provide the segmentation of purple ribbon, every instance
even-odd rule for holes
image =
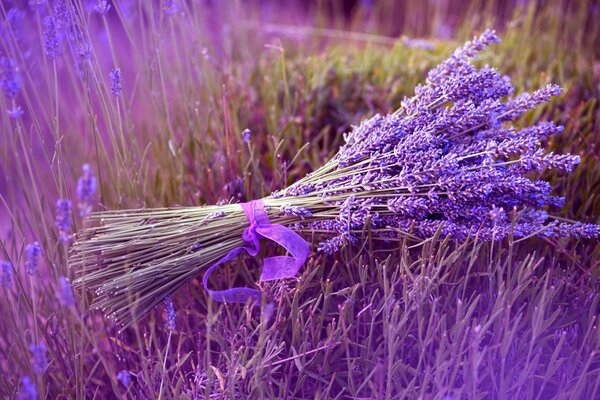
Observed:
[[[213,300],[220,302],[237,303],[245,303],[249,298],[260,303],[260,293],[257,289],[245,288],[235,288],[214,291],[208,288],[208,280],[210,276],[218,266],[237,257],[243,250],[252,256],[256,256],[260,250],[260,239],[264,238],[274,241],[287,250],[292,256],[278,256],[265,258],[261,275],[260,281],[267,281],[292,277],[296,275],[298,271],[308,257],[310,250],[309,244],[296,233],[281,225],[271,223],[264,209],[263,200],[256,200],[240,204],[250,224],[243,232],[242,239],[254,247],[241,246],[233,249],[224,257],[210,267],[203,276],[203,285]]]

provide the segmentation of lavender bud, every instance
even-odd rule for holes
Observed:
[[[111,83],[111,92],[113,96],[117,97],[121,94],[122,90],[122,73],[120,68],[113,68],[110,73],[109,75]]]
[[[77,186],[77,194],[80,202],[79,203],[80,216],[84,217],[89,215],[92,211],[93,205],[97,190],[97,181],[96,177],[91,169],[90,165],[86,163],[82,165],[82,169],[83,175],[78,179]]]
[[[171,295],[170,295],[164,298],[167,326],[170,331],[174,331],[176,328],[176,311],[173,300]]]
[[[0,260],[0,283],[5,289],[9,289],[12,285],[13,275],[13,264],[8,261]]]
[[[64,199],[58,199],[56,205],[56,212],[55,225],[58,230],[59,234],[59,240],[64,243],[69,243],[71,239],[72,221],[72,204],[70,200]]]
[[[38,400],[38,396],[36,388],[34,384],[29,376],[22,376],[17,398],[19,400]]]
[[[62,276],[59,279],[59,284],[60,284],[58,296],[61,304],[66,307],[74,307],[76,302],[72,287],[70,283],[66,277]]]
[[[14,105],[11,109],[8,110],[8,114],[10,118],[15,120],[21,118],[24,113],[23,109],[19,106]]]
[[[245,129],[242,133],[242,137],[244,142],[249,143],[250,143],[251,137],[251,133],[252,133],[249,129]]]
[[[43,38],[45,53],[49,58],[53,59],[61,55],[65,36],[64,28],[57,18],[50,16],[46,16],[43,21],[44,29],[43,34]]]
[[[42,250],[40,245],[37,241],[27,245],[25,251],[26,255],[25,266],[26,271],[29,275],[33,275],[37,272],[41,256]]]
[[[9,99],[16,99],[21,89],[21,83],[19,78],[18,69],[16,63],[13,59],[5,57],[0,57],[0,88],[4,94],[5,97]]]
[[[131,383],[131,377],[130,373],[126,370],[122,370],[117,373],[117,378],[125,387],[129,387],[129,386]]]

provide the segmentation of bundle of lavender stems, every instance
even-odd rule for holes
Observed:
[[[95,291],[94,305],[125,326],[145,314],[176,290],[224,260],[228,261],[245,249],[252,255],[257,254],[244,247],[257,239],[269,238],[253,230],[258,224],[248,213],[257,212],[264,223],[285,227],[304,237],[321,237],[316,251],[332,254],[349,244],[356,244],[366,229],[375,240],[406,236],[424,239],[439,233],[460,241],[472,235],[485,240],[499,240],[509,235],[522,238],[533,236],[591,238],[599,236],[599,226],[552,217],[547,210],[564,205],[564,198],[553,195],[548,181],[529,179],[530,172],[551,169],[569,172],[581,161],[577,155],[547,153],[540,148],[542,140],[561,132],[563,128],[547,121],[519,129],[511,125],[522,114],[561,93],[558,86],[550,84],[534,92],[515,95],[509,79],[488,66],[477,68],[469,61],[490,44],[499,40],[494,31],[488,30],[455,51],[451,57],[429,72],[425,84],[416,87],[414,97],[405,100],[397,112],[386,116],[377,115],[361,123],[345,137],[345,143],[331,160],[299,181],[257,202],[225,205],[93,212],[90,225],[78,234],[70,260],[78,275],[75,284]],[[295,258],[296,264],[283,277],[294,275],[307,254]],[[217,300],[226,301],[233,297],[215,296]],[[237,297],[242,300],[253,297],[253,293]]]

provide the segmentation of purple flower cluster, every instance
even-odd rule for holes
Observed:
[[[494,32],[489,30],[453,53],[450,58],[429,72],[426,83],[415,88],[415,97],[404,100],[400,111],[388,116],[377,115],[354,128],[335,157],[318,170],[274,197],[320,198],[319,209],[325,205],[337,209],[337,218],[319,218],[318,208],[309,209],[315,217],[303,221],[302,228],[332,231],[336,236],[320,245],[320,250],[331,254],[353,238],[369,222],[371,227],[414,234],[426,238],[442,228],[442,233],[459,240],[476,234],[485,239],[501,239],[511,232],[518,237],[534,235],[553,237],[572,236],[578,238],[599,237],[599,226],[580,223],[561,223],[551,219],[545,209],[563,206],[564,198],[553,196],[549,182],[529,178],[530,172],[551,169],[569,172],[581,161],[577,155],[546,153],[539,147],[543,139],[561,132],[563,128],[547,121],[521,130],[511,126],[511,122],[526,112],[560,94],[560,87],[550,84],[532,93],[524,93],[509,99],[514,91],[509,79],[490,67],[476,68],[469,60],[491,43],[500,41]],[[506,216],[505,211],[515,211],[516,220]]]
[[[82,165],[82,176],[78,179],[77,186],[77,193],[79,200],[79,204],[80,216],[84,217],[89,215],[91,213],[96,195],[97,189],[97,180],[92,170],[90,165],[86,163]]]

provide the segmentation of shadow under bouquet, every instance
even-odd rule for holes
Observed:
[[[294,277],[312,250],[303,237],[321,238],[316,251],[332,254],[347,244],[356,244],[366,228],[375,239],[388,239],[401,236],[424,239],[438,233],[460,241],[474,234],[485,240],[498,240],[510,235],[523,238],[531,236],[591,238],[600,235],[599,226],[554,218],[548,212],[549,207],[562,207],[564,198],[553,195],[548,181],[530,179],[529,172],[547,169],[570,172],[580,161],[577,155],[547,153],[540,147],[543,140],[563,130],[550,121],[519,129],[511,123],[523,114],[560,93],[559,86],[550,84],[534,92],[514,95],[510,80],[491,67],[476,67],[469,61],[490,44],[499,40],[494,31],[489,30],[460,47],[445,61],[429,72],[425,83],[416,87],[414,97],[405,100],[397,112],[386,116],[377,115],[362,122],[345,136],[345,143],[331,160],[299,181],[265,198],[247,203],[170,208],[107,211],[93,213],[87,228],[78,233],[70,258],[70,266],[76,269],[75,285],[95,291],[93,307],[101,309],[124,326],[141,317],[181,286],[202,274],[204,286],[215,301],[242,302],[260,299],[260,292],[251,288],[210,289],[208,278],[215,268],[245,252],[256,257],[263,239],[274,241],[288,251],[289,255],[264,258],[261,281]]]

